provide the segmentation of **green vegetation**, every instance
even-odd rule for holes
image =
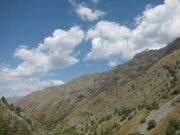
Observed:
[[[5,97],[3,96],[1,99],[2,102],[6,105],[8,105],[8,103]]]
[[[168,99],[169,95],[167,94],[163,94],[165,95],[162,95],[163,100],[164,99]]]
[[[176,69],[178,67],[173,68],[172,65],[168,66],[169,65],[164,65],[163,68],[168,70],[169,74],[171,75],[172,79],[170,82],[171,88],[174,88],[175,87],[177,83],[177,79],[176,74],[177,74]],[[179,65],[177,63],[179,62],[176,62],[176,65]]]
[[[6,104],[3,105],[0,101],[0,135],[32,135],[31,129],[30,129],[26,123],[22,120],[23,118],[20,119],[15,113],[13,116],[13,112],[7,109],[9,109],[9,105],[7,103],[5,98],[2,98],[2,102]],[[6,106],[4,105],[7,104]]]
[[[159,109],[159,104],[155,101],[151,104],[146,104],[146,109],[149,110],[155,110]]]
[[[180,94],[180,88],[178,86],[171,94],[171,95],[175,95]]]
[[[119,128],[120,128],[120,125],[118,123],[114,123],[112,127],[112,129]]]
[[[130,114],[130,113],[134,111],[134,109],[130,109],[124,108],[120,111],[119,115],[123,117],[122,118],[121,121],[125,120]]]
[[[146,122],[146,119],[144,117],[140,122],[141,124]]]
[[[15,106],[12,104],[10,104],[10,106],[5,98],[6,97],[2,97],[0,101],[0,135],[44,135],[44,131],[37,122],[33,121],[29,118],[22,112],[20,107]]]
[[[155,127],[156,125],[156,121],[154,120],[150,120],[148,121],[148,125],[147,129],[149,130]]]
[[[14,109],[17,114],[20,114],[22,111],[20,107],[18,106],[17,105]]]
[[[180,130],[180,120],[170,120],[169,123],[169,125],[166,130],[166,135],[179,135],[179,134],[175,132]]]

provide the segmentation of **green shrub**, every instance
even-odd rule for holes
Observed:
[[[14,105],[12,104],[10,104],[9,108],[12,112],[14,109]]]
[[[148,121],[148,125],[147,129],[149,130],[155,127],[156,125],[156,121],[154,120],[150,120]]]
[[[166,94],[162,95],[163,100],[164,99],[166,99],[170,96],[167,94]]]
[[[159,104],[155,101],[151,104],[146,104],[146,109],[149,110],[155,110],[159,109]]]
[[[146,121],[146,119],[144,118],[139,122],[141,123],[145,123]]]
[[[176,133],[176,131],[174,127],[168,127],[166,130],[166,135],[175,135]]]
[[[180,61],[177,60],[176,63],[176,65],[179,65],[180,63]]]
[[[175,95],[180,94],[180,88],[178,86],[171,94],[171,95]]]
[[[29,125],[32,125],[32,122],[28,117],[27,122]]]
[[[9,105],[5,97],[3,96],[1,99],[2,101],[5,105]]]
[[[159,105],[156,101],[152,103],[153,109],[157,110],[158,108],[159,110]]]
[[[171,80],[170,85],[171,83],[171,88],[174,88],[176,86],[176,82],[173,80]]]
[[[169,124],[166,130],[166,135],[177,135],[179,134],[176,134],[176,131],[180,130],[180,120],[171,120],[170,119]]]
[[[135,90],[135,85],[133,83],[131,86],[132,90]]]
[[[140,110],[146,106],[145,104],[141,104],[140,105],[139,104],[137,108],[139,109],[137,110]]]
[[[120,126],[118,123],[114,123],[112,127],[112,129],[117,128],[121,127]]]
[[[112,116],[110,115],[109,115],[105,117],[105,121],[106,121],[110,120]]]
[[[18,115],[21,111],[22,112],[21,108],[18,106],[15,107],[15,111]]]
[[[134,109],[129,109],[125,108],[121,110],[120,114],[122,117],[121,121],[125,120],[130,114],[133,110],[134,112]]]
[[[177,130],[180,130],[180,120],[170,120],[169,123],[169,125],[173,127]]]

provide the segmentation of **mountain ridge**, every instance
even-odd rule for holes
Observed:
[[[140,105],[139,102],[144,100],[140,99],[143,98],[148,104],[155,100],[154,97],[159,98],[155,96],[150,100],[146,97],[151,95],[147,89],[145,93],[138,90],[137,93],[133,93],[133,91],[127,92],[126,89],[144,89],[145,83],[152,91],[152,88],[143,81],[143,75],[146,74],[145,78],[154,79],[150,81],[152,85],[158,86],[154,80],[157,80],[158,83],[162,83],[159,79],[159,75],[161,72],[166,80],[164,80],[166,85],[170,85],[172,81],[168,79],[170,78],[164,76],[164,74],[171,74],[168,76],[173,76],[168,70],[163,68],[161,64],[165,65],[165,62],[158,64],[162,58],[167,59],[167,63],[174,65],[177,67],[175,62],[171,63],[168,58],[174,58],[178,61],[177,56],[179,59],[180,38],[178,38],[165,47],[158,50],[152,50],[135,55],[133,59],[126,63],[122,65],[117,66],[110,71],[102,73],[87,75],[83,76],[71,81],[64,85],[49,88],[43,91],[39,91],[28,95],[24,97],[19,101],[16,104],[22,107],[23,110],[32,117],[44,124],[48,129],[58,130],[59,131],[58,127],[61,127],[65,130],[67,127],[62,123],[66,123],[70,127],[74,127],[76,124],[76,129],[79,133],[83,129],[84,131],[84,125],[79,123],[83,122],[87,123],[91,121],[84,116],[91,116],[95,117],[99,119],[106,117],[110,114],[112,115],[114,108],[123,109],[121,103],[122,103],[127,107],[133,109],[130,105],[135,103]],[[175,69],[169,65],[171,69],[176,71],[178,75],[177,80],[179,82],[179,68]],[[122,99],[129,100],[127,105],[122,101],[121,97],[127,97]],[[97,114],[92,113],[90,112],[96,108],[98,109]],[[132,84],[130,83],[135,79],[138,83],[137,87],[134,83]],[[139,98],[135,100],[131,101],[130,99],[134,96]],[[159,74],[151,70],[157,69],[160,73]],[[103,109],[105,111],[105,115],[100,113]],[[174,57],[170,55],[175,51]],[[162,87],[158,87],[160,88],[154,90],[155,92]],[[88,110],[89,114],[86,114],[86,110]],[[146,72],[150,70],[148,75]],[[116,95],[120,95],[118,99]],[[161,91],[160,95],[164,94]],[[109,99],[115,100],[113,102]],[[89,129],[87,133],[90,133]],[[108,107],[105,105],[109,104]],[[82,117],[81,114],[85,115]],[[139,93],[141,95],[136,95]],[[78,107],[81,111],[77,109]],[[150,74],[150,78],[148,77]],[[140,80],[137,79],[140,78]],[[118,90],[121,89],[121,91]]]

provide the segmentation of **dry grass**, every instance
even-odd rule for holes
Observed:
[[[128,135],[129,133],[133,133],[138,131],[138,126],[139,128],[140,122],[141,120],[146,117],[147,113],[148,112],[144,109],[139,112],[130,120],[124,125],[119,129],[120,130],[115,133],[117,135]]]

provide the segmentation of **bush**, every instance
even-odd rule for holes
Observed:
[[[155,108],[155,110],[159,109],[159,105],[155,100],[151,105],[147,104],[146,107],[147,110],[154,110]]]
[[[27,122],[29,125],[32,125],[32,122],[28,117]]]
[[[180,61],[177,60],[176,63],[178,66],[180,63]]]
[[[163,100],[164,99],[167,99],[169,97],[168,94],[166,94],[162,95]]]
[[[139,104],[137,108],[139,109],[137,110],[140,110],[145,107],[145,104],[141,104],[140,105]]]
[[[169,123],[169,125],[173,127],[177,130],[180,130],[180,120],[170,120]]]
[[[175,89],[171,94],[171,95],[175,95],[180,94],[180,88],[179,87]]]
[[[106,121],[110,120],[112,116],[111,115],[107,115],[109,116],[105,117],[105,121]]]
[[[152,106],[154,107],[152,108],[156,110],[159,109],[159,104],[157,102],[153,102]]]
[[[148,121],[148,125],[147,129],[149,130],[155,127],[156,125],[156,121],[154,120],[150,120]]]
[[[17,106],[15,107],[15,111],[18,115],[21,111],[22,112],[21,108]]]
[[[7,105],[8,105],[8,103],[5,97],[3,96],[1,99],[4,104]]]
[[[168,127],[166,130],[166,135],[175,135],[176,133],[176,131],[174,127]]]
[[[123,111],[120,112],[120,114],[122,117],[121,121],[122,119],[122,121],[126,119],[130,114],[133,110],[134,112],[134,109],[129,109],[125,108],[121,110]]]
[[[10,104],[9,108],[12,112],[14,109],[14,105],[12,104]]]
[[[145,123],[146,121],[146,119],[144,118],[139,122],[141,123]]]
[[[169,123],[169,125],[166,130],[166,135],[179,135],[175,133],[177,132],[176,131],[180,130],[180,120],[170,120]]]
[[[112,129],[117,128],[121,127],[120,126],[118,123],[114,123],[112,127]]]
[[[174,88],[176,85],[176,81],[174,79],[170,81],[171,88]]]

